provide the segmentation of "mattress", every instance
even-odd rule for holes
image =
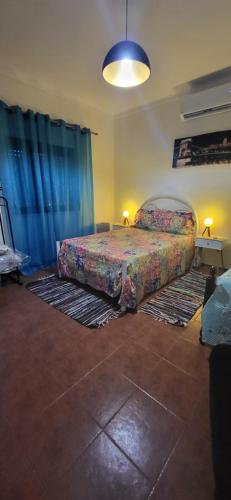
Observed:
[[[93,288],[104,292],[111,297],[118,297],[118,302],[123,309],[130,308],[135,309],[146,294],[156,290],[177,276],[181,275],[191,266],[194,250],[194,235],[178,235],[169,233],[150,231],[131,227],[124,229],[63,240],[58,257],[58,269],[61,276],[77,280],[81,283],[89,285]]]

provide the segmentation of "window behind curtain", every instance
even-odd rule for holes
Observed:
[[[8,108],[0,101],[0,180],[3,186],[4,194],[8,198],[16,247],[32,257],[31,270],[55,264],[56,258],[56,250],[55,241],[86,234],[92,233],[94,229],[93,202],[93,188],[90,133],[86,129],[83,134],[79,126],[69,127],[62,121],[53,123],[46,115],[35,114],[31,111],[24,113],[18,108]]]

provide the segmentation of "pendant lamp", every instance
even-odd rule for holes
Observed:
[[[145,82],[150,77],[151,71],[149,59],[143,48],[135,42],[127,39],[127,30],[128,8],[128,0],[126,0],[126,39],[117,43],[110,49],[105,58],[103,64],[102,71],[104,79],[110,84],[119,87],[129,88],[137,86]]]

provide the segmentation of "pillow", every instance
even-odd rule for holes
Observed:
[[[153,219],[153,215],[154,210],[146,210],[141,208],[141,209],[138,210],[135,217],[135,227],[138,227],[143,229],[147,229],[151,228]]]
[[[192,234],[194,231],[194,223],[193,216],[192,212],[186,212],[178,210],[174,211],[163,209],[159,209],[147,210],[142,208],[138,210],[135,219],[135,226],[144,229],[148,229],[156,231],[173,233],[176,234]]]

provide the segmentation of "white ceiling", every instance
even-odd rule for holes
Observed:
[[[165,97],[174,93],[174,86],[231,65],[230,23],[231,15],[231,0],[129,0],[128,13],[128,36],[142,45],[148,54],[151,63],[152,73],[150,80],[136,89],[118,89],[107,84],[102,78],[101,68],[104,57],[113,44],[124,38],[125,22],[125,0],[0,0],[0,73],[63,93],[76,98],[110,113],[118,113]]]

